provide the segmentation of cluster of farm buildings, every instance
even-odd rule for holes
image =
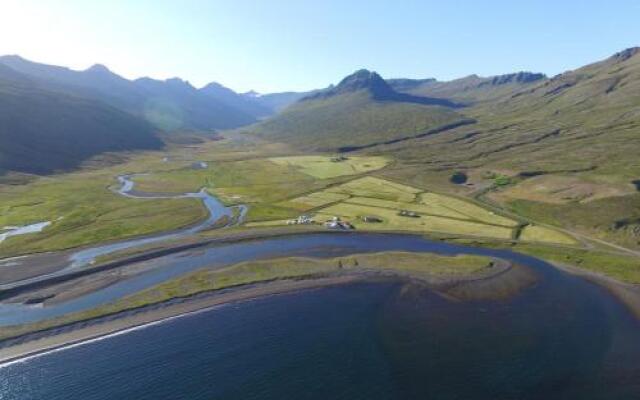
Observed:
[[[323,223],[327,228],[334,229],[350,230],[355,228],[350,222],[341,220],[340,217],[335,216],[328,220]],[[287,221],[287,225],[308,225],[315,224],[319,223],[310,216],[306,215],[302,215],[297,218]]]

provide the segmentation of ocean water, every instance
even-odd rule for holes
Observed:
[[[208,400],[213,399],[441,399],[640,399],[640,329],[636,320],[605,292],[580,281],[568,280],[562,292],[551,282],[539,284],[505,301],[455,301],[430,290],[405,282],[360,283],[267,297],[234,303],[106,339],[0,367],[0,398],[4,400],[45,399],[80,399],[84,400],[119,399],[155,400],[170,399]]]

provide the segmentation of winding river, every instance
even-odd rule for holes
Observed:
[[[246,215],[247,207],[243,205],[227,207],[214,196],[203,189],[198,192],[179,194],[160,194],[135,191],[135,183],[132,179],[136,176],[145,174],[137,174],[133,175],[122,175],[117,177],[120,187],[113,191],[120,195],[141,201],[162,199],[193,198],[201,200],[207,211],[208,215],[206,219],[194,225],[182,229],[103,244],[75,251],[68,256],[68,263],[63,265],[58,271],[44,274],[0,285],[0,290],[9,289],[63,275],[93,264],[96,258],[124,250],[161,242],[179,239],[213,227],[224,217],[229,221],[225,227],[241,223]],[[4,261],[5,265],[15,264],[15,268],[21,265],[9,259]],[[49,223],[36,224],[39,229],[44,228]],[[23,259],[27,257],[20,257],[16,259]]]
[[[121,187],[116,192],[127,197],[139,199],[160,199],[183,198],[193,198],[200,199],[207,210],[209,215],[205,220],[193,226],[180,230],[164,233],[92,247],[75,253],[70,256],[70,270],[91,264],[98,257],[120,251],[167,240],[173,240],[199,232],[212,227],[222,218],[226,217],[232,222],[235,207],[240,211],[236,223],[241,223],[247,211],[246,206],[241,205],[233,207],[227,207],[216,198],[208,193],[204,188],[198,192],[174,195],[139,192],[134,190],[135,182],[131,179],[137,175],[122,175],[117,177]]]

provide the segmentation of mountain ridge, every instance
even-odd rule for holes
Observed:
[[[41,82],[23,75],[8,67],[0,65],[0,174],[10,171],[37,174],[46,174],[73,169],[85,160],[98,154],[110,151],[158,149],[164,145],[156,134],[156,130],[149,124],[141,119],[96,100],[86,98],[46,88]]]
[[[444,99],[434,99],[396,92],[375,72],[361,69],[342,79],[338,84],[304,97],[270,118],[256,125],[241,129],[242,132],[255,134],[268,140],[283,141],[301,148],[317,150],[334,151],[346,148],[353,149],[415,136],[442,126],[446,126],[465,119],[454,111],[459,105]]]
[[[251,114],[246,110],[240,109],[224,103],[212,96],[206,96],[188,82],[178,78],[172,78],[165,80],[158,80],[150,78],[139,78],[135,80],[128,80],[114,73],[103,65],[96,64],[84,70],[73,70],[69,68],[33,62],[16,55],[9,56],[0,56],[0,63],[43,83],[55,86],[56,90],[102,101],[116,108],[144,118],[159,128],[167,131],[190,129],[205,130],[233,128],[253,123],[257,120],[257,116]]]

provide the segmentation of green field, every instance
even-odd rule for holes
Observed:
[[[374,171],[382,168],[389,163],[388,158],[371,156],[367,157],[357,156],[338,158],[327,156],[293,156],[291,157],[279,157],[269,159],[273,162],[279,165],[293,166],[300,170],[301,172],[320,179],[324,179],[348,175],[360,174]]]
[[[348,203],[376,207],[398,210],[402,209],[420,214],[444,217],[458,219],[469,219],[466,215],[458,212],[453,209],[445,207],[436,206],[432,204],[425,204],[401,202],[365,197],[353,197],[348,200]]]
[[[400,231],[430,233],[440,233],[508,239],[513,236],[513,228],[517,225],[516,221],[500,216],[470,202],[447,196],[430,193],[424,193],[421,189],[374,177],[368,176],[299,197],[278,204],[285,206],[294,207],[301,212],[312,212],[317,222],[322,222],[336,216],[351,223],[359,230],[384,231]],[[286,219],[278,218],[271,221],[267,220],[248,224],[249,227],[282,225],[287,223]],[[361,219],[365,216],[373,216],[379,218],[382,222],[374,223],[366,223]],[[418,213],[417,218],[398,215],[401,209]]]
[[[558,243],[572,245],[578,244],[578,242],[570,236],[556,230],[536,225],[532,225],[526,227],[520,235],[520,239],[525,241]]]
[[[345,202],[322,209],[315,215],[318,220],[329,219],[334,216],[338,216],[353,223],[357,230],[384,230],[419,232],[427,233],[433,232],[507,239],[512,236],[512,229],[498,226],[435,216],[421,216],[416,218],[399,216],[397,210],[352,204]],[[360,216],[376,216],[383,220],[379,223],[365,223],[360,220]]]
[[[413,187],[374,177],[369,176],[354,180],[344,184],[331,188],[327,191],[346,194],[353,196],[369,197],[394,201],[411,202],[415,200],[416,194],[421,192],[421,190]]]
[[[304,211],[328,205],[329,204],[341,201],[349,198],[349,195],[331,192],[326,190],[312,193],[307,195],[288,200],[279,204],[285,207],[295,208],[297,210]]]
[[[491,211],[467,201],[448,196],[432,193],[423,193],[420,197],[420,203],[435,206],[433,207],[454,210],[459,213],[465,215],[465,219],[469,219],[490,224],[500,225],[512,227],[518,225],[517,221],[504,217],[498,215]]]
[[[57,250],[98,243],[116,239],[170,230],[194,223],[206,216],[206,211],[197,199],[170,199],[154,200],[126,198],[111,191],[108,187],[116,185],[115,176],[125,167],[90,172],[83,172],[40,178],[27,185],[12,186],[8,185],[0,186],[0,226],[23,225],[52,220],[52,224],[41,232],[11,237],[0,244],[0,257],[5,257],[28,253]]]
[[[339,216],[352,222],[357,229],[439,233],[509,239],[518,222],[456,197],[428,192],[415,187],[368,175],[350,180],[350,175],[381,168],[388,163],[388,159],[379,157],[354,157],[334,163],[329,156],[287,157],[255,157],[261,154],[226,144],[207,144],[191,148],[179,147],[168,153],[151,153],[115,167],[38,179],[28,185],[0,187],[1,207],[0,226],[21,225],[50,220],[53,224],[40,233],[13,237],[0,244],[0,255],[4,257],[27,253],[64,249],[173,229],[193,223],[205,216],[205,210],[196,199],[145,200],[124,198],[108,189],[116,183],[114,177],[121,173],[145,172],[134,178],[137,191],[174,193],[193,192],[204,187],[229,205],[244,204],[249,206],[245,228],[282,225],[301,213],[316,212],[318,221]],[[559,232],[530,228],[524,230],[522,239],[569,244],[575,243]],[[382,219],[382,223],[362,223],[362,216],[376,216]],[[208,162],[206,170],[191,168],[194,159]],[[418,219],[398,215],[399,210],[407,210],[419,214]]]

